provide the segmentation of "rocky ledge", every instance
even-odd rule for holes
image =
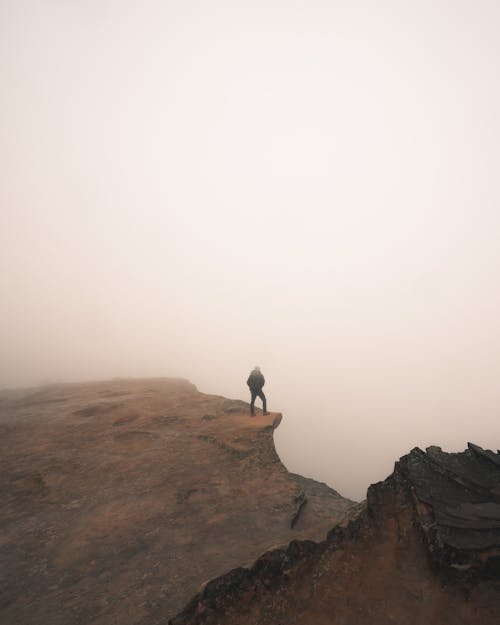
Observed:
[[[273,442],[273,431],[282,417],[277,413],[250,418],[248,404],[198,392],[192,384],[182,380],[154,379],[63,385],[0,393],[0,599],[0,623],[24,625],[164,625],[205,583],[238,566],[248,566],[262,553],[296,539],[321,541],[335,523],[344,524],[357,506],[327,486],[289,473],[278,459]]]
[[[287,548],[268,551],[249,568],[239,567],[209,583],[169,625],[359,625],[365,623],[372,625],[496,625],[500,622],[500,455],[471,444],[464,453],[445,453],[435,446],[425,452],[416,448],[397,462],[393,473],[386,481],[370,486],[366,504],[346,527],[334,527],[323,542],[293,540]]]

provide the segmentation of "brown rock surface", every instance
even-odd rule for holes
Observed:
[[[309,541],[294,541],[286,548],[267,552],[250,568],[238,568],[209,583],[170,624],[177,625],[378,625],[498,625],[500,620],[500,456],[470,444],[469,449],[459,454],[448,454],[435,447],[429,448],[426,453],[416,448],[396,464],[394,472],[386,481],[370,487],[366,506],[346,528],[336,527],[320,544]]]
[[[199,393],[194,386],[183,380],[155,379],[64,385],[0,393],[0,490],[2,497],[0,516],[0,622],[7,625],[152,625],[166,622],[199,590],[201,583],[238,566],[251,564],[262,552],[297,539],[323,540],[328,529],[348,516],[354,504],[323,484],[288,473],[275,452],[272,435],[281,415],[249,417],[247,403]]]

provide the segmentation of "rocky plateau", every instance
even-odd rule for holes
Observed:
[[[263,552],[296,539],[323,540],[332,524],[343,522],[357,505],[325,485],[288,472],[275,452],[272,432],[282,419],[280,414],[250,416],[248,403],[200,393],[187,380],[151,379],[57,385],[28,390],[0,392],[0,619],[1,625],[143,625],[166,624],[206,582],[240,565],[250,565]]]
[[[188,381],[169,379],[120,379],[107,382],[58,385],[0,392],[0,625],[393,625],[498,625],[500,621],[500,455],[470,443],[463,453],[445,453],[439,447],[416,448],[396,462],[393,473],[384,481],[371,486],[362,504],[348,500],[326,485],[288,472],[275,452],[272,433],[282,419],[280,413],[250,417],[248,403],[200,393]]]

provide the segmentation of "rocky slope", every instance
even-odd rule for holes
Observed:
[[[294,541],[287,548],[268,551],[249,568],[240,567],[209,583],[170,625],[290,625],[390,625],[498,625],[500,621],[500,456],[470,444],[464,453],[448,454],[435,447],[424,452],[417,448],[396,463],[394,473],[385,481],[370,487],[366,506],[346,528],[335,527],[324,542]]]
[[[202,583],[239,566],[249,566],[260,554],[295,539],[321,541],[335,523],[344,523],[357,507],[325,485],[288,473],[275,452],[272,435],[281,417],[277,414],[250,418],[247,403],[199,393],[194,386],[183,380],[156,379],[65,385],[0,393],[0,623],[8,625],[152,625],[167,622],[200,588]]]

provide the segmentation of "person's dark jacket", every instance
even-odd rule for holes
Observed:
[[[265,383],[265,379],[263,375],[260,371],[253,370],[250,375],[247,381],[247,385],[249,386],[250,390],[257,392],[261,390]]]

